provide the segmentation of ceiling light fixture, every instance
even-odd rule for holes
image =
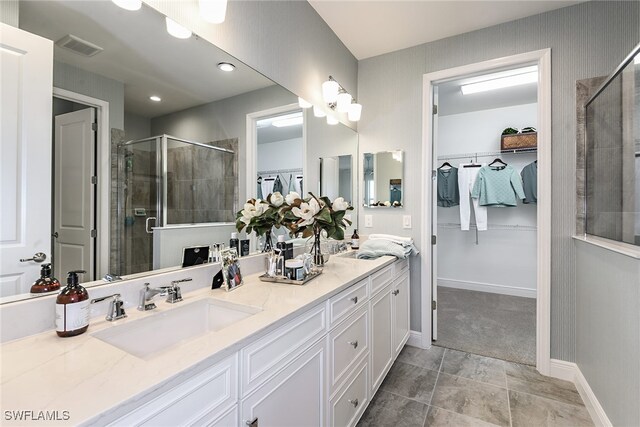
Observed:
[[[509,72],[490,76],[498,78],[491,78],[483,80],[467,84],[462,84],[461,89],[462,95],[466,95],[493,90],[538,82],[538,78],[537,67],[528,67],[517,70],[513,70]]]
[[[340,121],[336,118],[330,115],[327,115],[326,120],[327,120],[327,124],[332,125],[337,125],[339,122]]]
[[[166,16],[166,28],[168,33],[174,37],[181,39],[187,39],[191,37],[192,33],[190,30],[182,26]]]
[[[156,102],[160,102],[161,100],[162,99],[158,96],[154,95],[149,97],[150,100]]]
[[[298,97],[298,104],[301,108],[306,109],[312,107],[312,104],[309,102],[300,97]]]
[[[302,112],[298,110],[298,112],[275,117],[271,118],[271,125],[278,128],[299,125],[303,124],[303,119]]]
[[[327,103],[329,108],[340,113],[347,113],[348,119],[351,121],[359,121],[361,117],[362,105],[357,103],[355,99],[331,76],[329,76],[328,80],[322,83],[322,93],[324,101]],[[337,124],[339,120],[334,117],[329,119],[327,115],[327,122],[330,124]],[[314,108],[314,114],[317,117],[323,117],[318,115],[315,106]]]
[[[126,10],[132,11],[136,11],[140,9],[142,6],[142,0],[112,0],[113,3],[122,8]]]
[[[216,24],[224,23],[226,13],[227,5],[227,0],[199,0],[199,5],[200,15],[205,21]]]
[[[217,64],[217,67],[221,70],[225,72],[229,72],[234,71],[235,67],[236,66],[231,63],[225,62],[221,62]]]

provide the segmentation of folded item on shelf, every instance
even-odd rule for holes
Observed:
[[[361,244],[360,248],[358,251],[357,258],[362,259],[372,259],[387,255],[394,256],[399,259],[406,259],[411,255],[415,255],[419,253],[417,249],[412,242],[399,243],[388,239],[377,238],[372,240],[370,236],[368,240]]]
[[[413,246],[413,239],[409,237],[403,237],[394,235],[384,234],[372,234],[368,236],[368,240],[386,240],[405,246]]]

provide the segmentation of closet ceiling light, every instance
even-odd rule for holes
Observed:
[[[142,5],[142,0],[112,0],[113,3],[122,8],[131,11],[135,11],[140,9]]]
[[[343,90],[337,96],[337,103],[336,107],[337,111],[342,113],[347,112],[352,101],[352,98],[350,94]]]
[[[225,72],[229,72],[234,71],[235,67],[233,64],[226,62],[221,62],[217,64],[217,67],[221,70]]]
[[[463,95],[471,94],[493,90],[521,85],[535,83],[537,83],[538,79],[537,67],[527,67],[516,70],[512,70],[482,77],[483,80],[475,81],[461,86],[461,91]]]
[[[322,84],[322,92],[324,101],[329,104],[335,103],[337,101],[338,93],[340,86],[330,75],[329,79]]]
[[[161,100],[162,99],[158,96],[154,95],[149,97],[150,100],[156,102],[160,102]]]
[[[360,120],[361,116],[362,109],[362,105],[357,103],[353,103],[349,105],[348,113],[348,118],[350,121],[354,121],[356,122]]]
[[[174,37],[181,39],[187,39],[191,37],[192,33],[190,30],[182,26],[166,16],[166,28],[168,33]]]
[[[327,124],[332,125],[337,125],[339,122],[339,120],[333,116],[327,115],[326,121],[327,119]]]
[[[205,21],[216,24],[224,23],[226,13],[227,5],[227,0],[199,0],[199,5],[200,15]]]
[[[326,112],[319,107],[315,106],[313,106],[313,112],[315,117],[321,118],[326,116]]]
[[[271,125],[278,128],[283,127],[294,126],[303,124],[303,119],[302,112],[296,112],[296,113],[275,117],[271,120]]]
[[[312,107],[312,104],[300,97],[298,97],[298,103],[301,108],[306,109]]]

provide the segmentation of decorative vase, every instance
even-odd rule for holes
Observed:
[[[320,267],[324,266],[326,260],[322,252],[321,233],[322,229],[314,229],[314,239],[313,244],[311,249],[311,253],[313,257],[313,262],[316,266]]]
[[[270,231],[264,234],[264,242],[262,250],[262,252],[269,252],[273,249],[272,236]]]

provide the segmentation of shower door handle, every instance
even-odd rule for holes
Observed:
[[[158,220],[157,219],[156,217],[148,217],[146,218],[145,227],[146,233],[151,234],[153,234],[153,232],[150,227],[149,224],[149,223],[152,219],[154,222]]]

